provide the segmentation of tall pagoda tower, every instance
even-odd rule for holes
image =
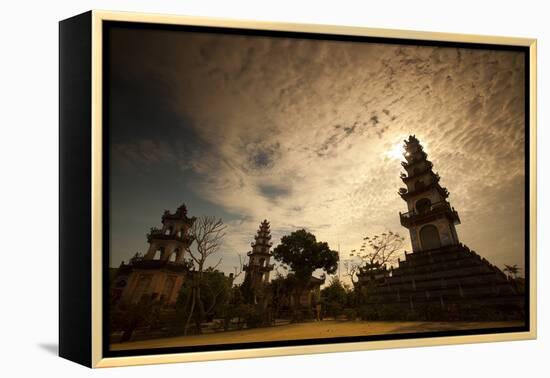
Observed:
[[[459,245],[459,241],[455,226],[460,223],[458,213],[447,200],[449,195],[448,190],[440,185],[440,176],[432,171],[433,165],[428,159],[419,140],[412,134],[404,143],[406,162],[401,162],[407,173],[400,176],[407,188],[399,188],[399,195],[407,204],[408,211],[400,214],[400,223],[409,230],[413,252],[425,251],[447,246]]]
[[[522,319],[525,315],[525,302],[522,287],[510,279],[497,267],[471,249],[459,242],[455,226],[461,222],[457,212],[448,201],[449,192],[439,184],[439,175],[432,170],[433,166],[418,139],[413,135],[404,141],[406,162],[401,163],[406,172],[400,175],[407,188],[401,188],[398,193],[407,204],[408,212],[399,214],[401,224],[409,230],[413,252],[405,254],[404,259],[399,258],[397,267],[381,267],[374,277],[359,274],[355,285],[367,289],[368,293],[365,304],[375,310],[381,309],[392,312],[393,316],[401,319],[438,320],[467,320]]]
[[[165,305],[171,305],[175,304],[180,289],[187,273],[188,267],[185,261],[185,254],[194,240],[189,231],[196,219],[195,217],[188,217],[186,207],[183,203],[173,214],[166,209],[162,216],[162,228],[152,227],[147,235],[148,249],[144,256],[137,254],[127,264],[123,262],[118,269],[112,287],[112,295],[114,304],[124,306],[134,304],[145,299],[149,301],[159,300]]]
[[[270,225],[268,221],[264,220],[261,224],[254,239],[256,240],[251,243],[252,250],[247,253],[249,260],[248,264],[244,265],[243,268],[245,271],[245,281],[252,290],[256,290],[264,283],[268,283],[270,272],[274,269],[274,265],[269,263],[272,256],[270,251],[272,244],[271,240]]]

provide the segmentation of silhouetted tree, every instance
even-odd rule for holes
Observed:
[[[398,233],[389,231],[381,234],[370,237],[368,236],[363,239],[363,243],[359,251],[353,250],[350,256],[352,257],[356,256],[360,259],[360,263],[355,266],[351,266],[349,270],[352,277],[358,271],[364,274],[374,272],[387,264],[391,264],[395,263],[404,243],[404,238]]]
[[[338,277],[333,277],[329,285],[321,290],[321,297],[322,303],[324,307],[324,313],[329,316],[336,317],[342,314],[344,309],[347,305],[348,297],[348,291],[345,285],[340,281]]]
[[[517,264],[511,265],[509,265],[505,264],[504,272],[506,272],[514,279],[516,279],[518,274],[519,274],[520,269]]]
[[[191,274],[192,281],[190,309],[186,320],[184,334],[187,334],[189,324],[194,313],[198,306],[198,313],[195,317],[198,332],[201,333],[200,325],[206,314],[205,305],[201,297],[202,282],[206,261],[209,257],[218,252],[225,234],[226,227],[221,220],[214,217],[204,216],[196,220],[190,230],[190,234],[193,238],[195,242],[195,249],[189,249],[188,251],[192,260],[196,266],[196,271]],[[221,263],[222,259],[220,257],[219,262],[210,268],[214,269]]]
[[[279,245],[274,249],[273,254],[275,260],[279,261],[289,266],[293,273],[297,281],[297,286],[295,292],[296,298],[295,302],[297,305],[303,291],[307,286],[311,278],[313,272],[318,269],[323,269],[327,274],[332,274],[336,272],[338,265],[339,257],[338,252],[330,249],[328,243],[324,242],[318,242],[313,234],[302,229],[293,232],[289,235],[283,236]]]
[[[157,293],[150,295],[143,295],[137,303],[130,305],[127,313],[124,317],[123,326],[123,333],[119,342],[125,342],[130,340],[135,330],[140,327],[145,326],[151,326],[156,319],[157,312],[156,309],[160,309],[161,302],[160,302]]]

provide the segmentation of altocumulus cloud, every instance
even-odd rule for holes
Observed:
[[[398,211],[405,211],[405,205],[395,192],[401,186],[399,158],[392,151],[410,133],[418,136],[451,194],[450,200],[459,212],[463,223],[457,230],[462,241],[499,265],[510,263],[523,264],[524,110],[524,60],[517,52],[431,47],[409,46],[230,35],[126,30],[121,29],[113,33],[112,73],[132,82],[154,77],[163,109],[181,118],[181,137],[171,130],[169,138],[162,135],[162,123],[152,124],[141,140],[123,139],[114,146],[115,157],[149,165],[178,162],[179,174],[199,197],[237,217],[228,221],[227,250],[245,253],[261,219],[270,219],[275,243],[283,234],[304,226],[335,248],[340,245],[343,256],[359,245],[363,236],[389,229],[406,233],[399,223]],[[229,258],[227,269],[235,263]],[[177,147],[184,144],[185,154]]]

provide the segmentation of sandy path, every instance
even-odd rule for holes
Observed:
[[[275,341],[320,338],[340,337],[365,335],[376,335],[392,333],[403,333],[440,331],[522,326],[523,322],[384,322],[377,322],[357,321],[353,322],[326,320],[318,322],[290,324],[281,326],[232,331],[209,334],[185,336],[112,344],[110,350],[119,350],[138,349],[220,344],[240,343],[266,341]]]

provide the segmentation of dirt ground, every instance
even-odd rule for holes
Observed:
[[[189,346],[219,344],[223,344],[304,339],[375,335],[397,333],[417,333],[437,331],[464,330],[487,328],[513,327],[522,326],[523,322],[506,321],[502,322],[392,322],[382,321],[378,322],[366,321],[345,321],[326,320],[319,322],[301,323],[270,327],[240,330],[200,335],[182,336],[114,344],[110,345],[112,351],[122,350]]]

